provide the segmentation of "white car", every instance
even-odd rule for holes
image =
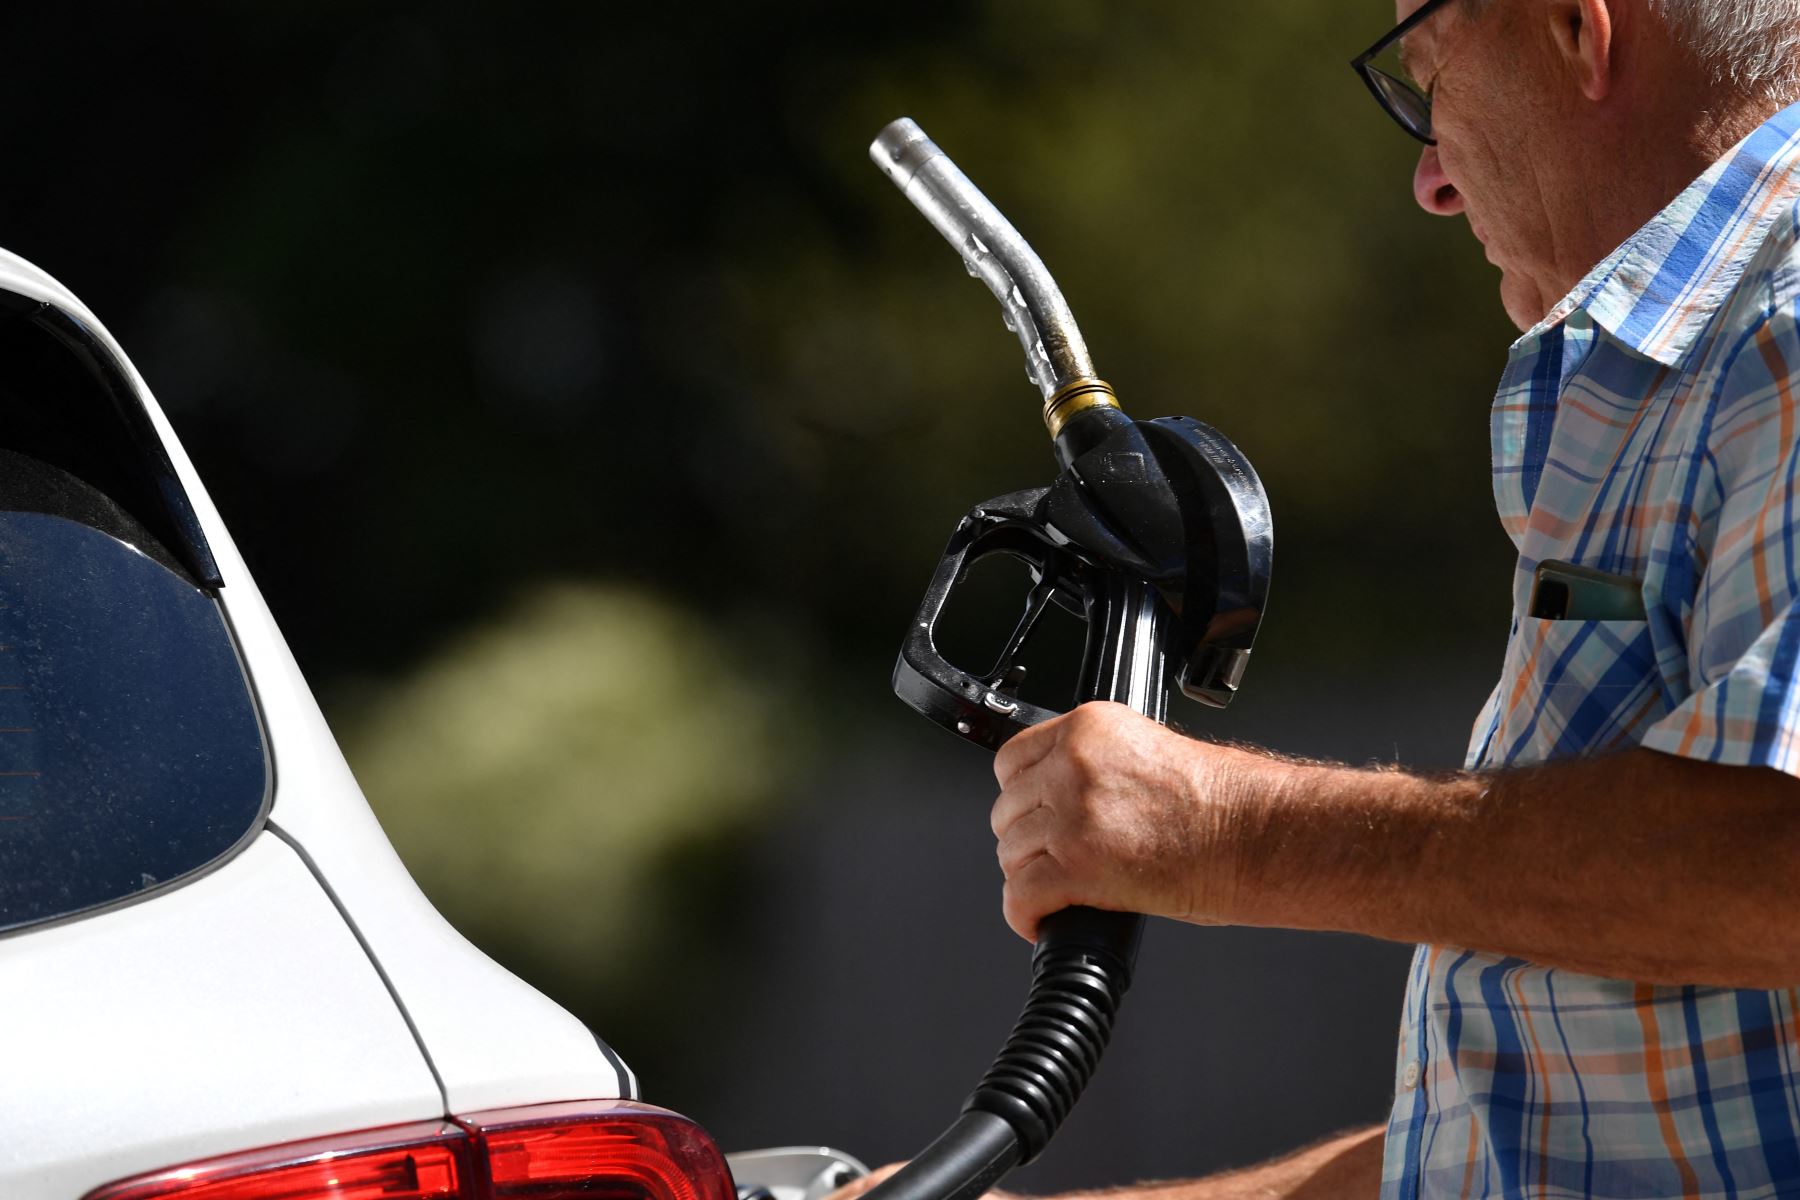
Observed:
[[[652,1200],[732,1200],[733,1179],[708,1135],[687,1118],[635,1102],[636,1081],[624,1062],[577,1020],[481,954],[444,921],[415,886],[375,820],[214,507],[141,378],[94,316],[50,276],[14,256],[0,256],[0,1200],[463,1200],[603,1194]]]

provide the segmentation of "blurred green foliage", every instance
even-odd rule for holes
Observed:
[[[457,927],[477,942],[503,945],[543,983],[571,996],[608,996],[618,1003],[643,984],[642,962],[684,938],[669,906],[658,906],[659,874],[684,858],[743,834],[778,794],[795,742],[778,724],[782,696],[756,684],[717,630],[649,595],[614,587],[563,585],[537,590],[491,621],[452,640],[431,661],[393,685],[372,684],[339,706],[343,744],[382,822],[420,883]]]
[[[1052,465],[1017,349],[990,297],[865,159],[867,141],[894,116],[913,115],[1014,221],[1059,277],[1103,372],[1135,414],[1192,413],[1236,439],[1264,476],[1280,535],[1272,608],[1258,655],[1292,677],[1399,657],[1448,666],[1495,651],[1511,562],[1487,486],[1487,404],[1509,337],[1491,273],[1462,223],[1427,219],[1407,197],[1414,146],[1375,109],[1345,62],[1393,20],[1387,4],[1308,0],[1259,5],[1013,0],[882,7],[808,1],[713,7],[446,0],[241,4],[23,9],[7,17],[20,54],[3,81],[11,152],[30,182],[0,196],[5,242],[62,277],[110,323],[160,396],[329,708],[398,848],[451,917],[656,1070],[675,1018],[619,981],[678,978],[699,940],[728,936],[733,833],[799,785],[810,757],[782,729],[820,730],[809,747],[869,722],[912,720],[887,699],[887,665],[945,536],[972,503],[1048,479]]]

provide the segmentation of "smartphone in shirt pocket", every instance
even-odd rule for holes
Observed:
[[[1556,560],[1545,560],[1535,571],[1528,613],[1515,625],[1488,733],[1476,755],[1481,765],[1517,764],[1602,753],[1634,744],[1665,713],[1640,580]]]
[[[1645,621],[1646,617],[1641,581],[1629,576],[1605,572],[1559,560],[1545,560],[1536,567],[1528,612],[1528,616],[1539,619],[1565,621]]]

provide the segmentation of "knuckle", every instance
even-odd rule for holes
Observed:
[[[1089,720],[1071,728],[1061,742],[1058,749],[1065,763],[1081,776],[1089,777],[1102,769],[1112,742],[1111,732],[1103,721]]]
[[[1056,863],[1061,874],[1080,875],[1091,870],[1093,863],[1092,838],[1078,832],[1072,832],[1066,835],[1049,839],[1045,847],[1045,856]]]
[[[996,858],[1004,877],[1010,880],[1022,858],[1020,851],[1015,845],[1005,839],[996,845]]]
[[[1091,701],[1082,704],[1070,712],[1067,731],[1069,736],[1080,736],[1092,730],[1104,722],[1104,703]]]
[[[1102,760],[1104,748],[1093,739],[1084,738],[1071,740],[1066,747],[1066,759],[1078,778],[1085,783],[1097,779],[1103,768]]]

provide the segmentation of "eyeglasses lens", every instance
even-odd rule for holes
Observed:
[[[1414,86],[1378,67],[1370,66],[1370,76],[1389,110],[1404,128],[1420,138],[1430,139],[1432,135],[1430,103]]]
[[[1425,91],[1407,69],[1405,57],[1401,53],[1402,39],[1396,38],[1387,43],[1372,59],[1366,60],[1363,68],[1369,83],[1388,112],[1401,126],[1414,136],[1427,141],[1431,139],[1431,107]]]

